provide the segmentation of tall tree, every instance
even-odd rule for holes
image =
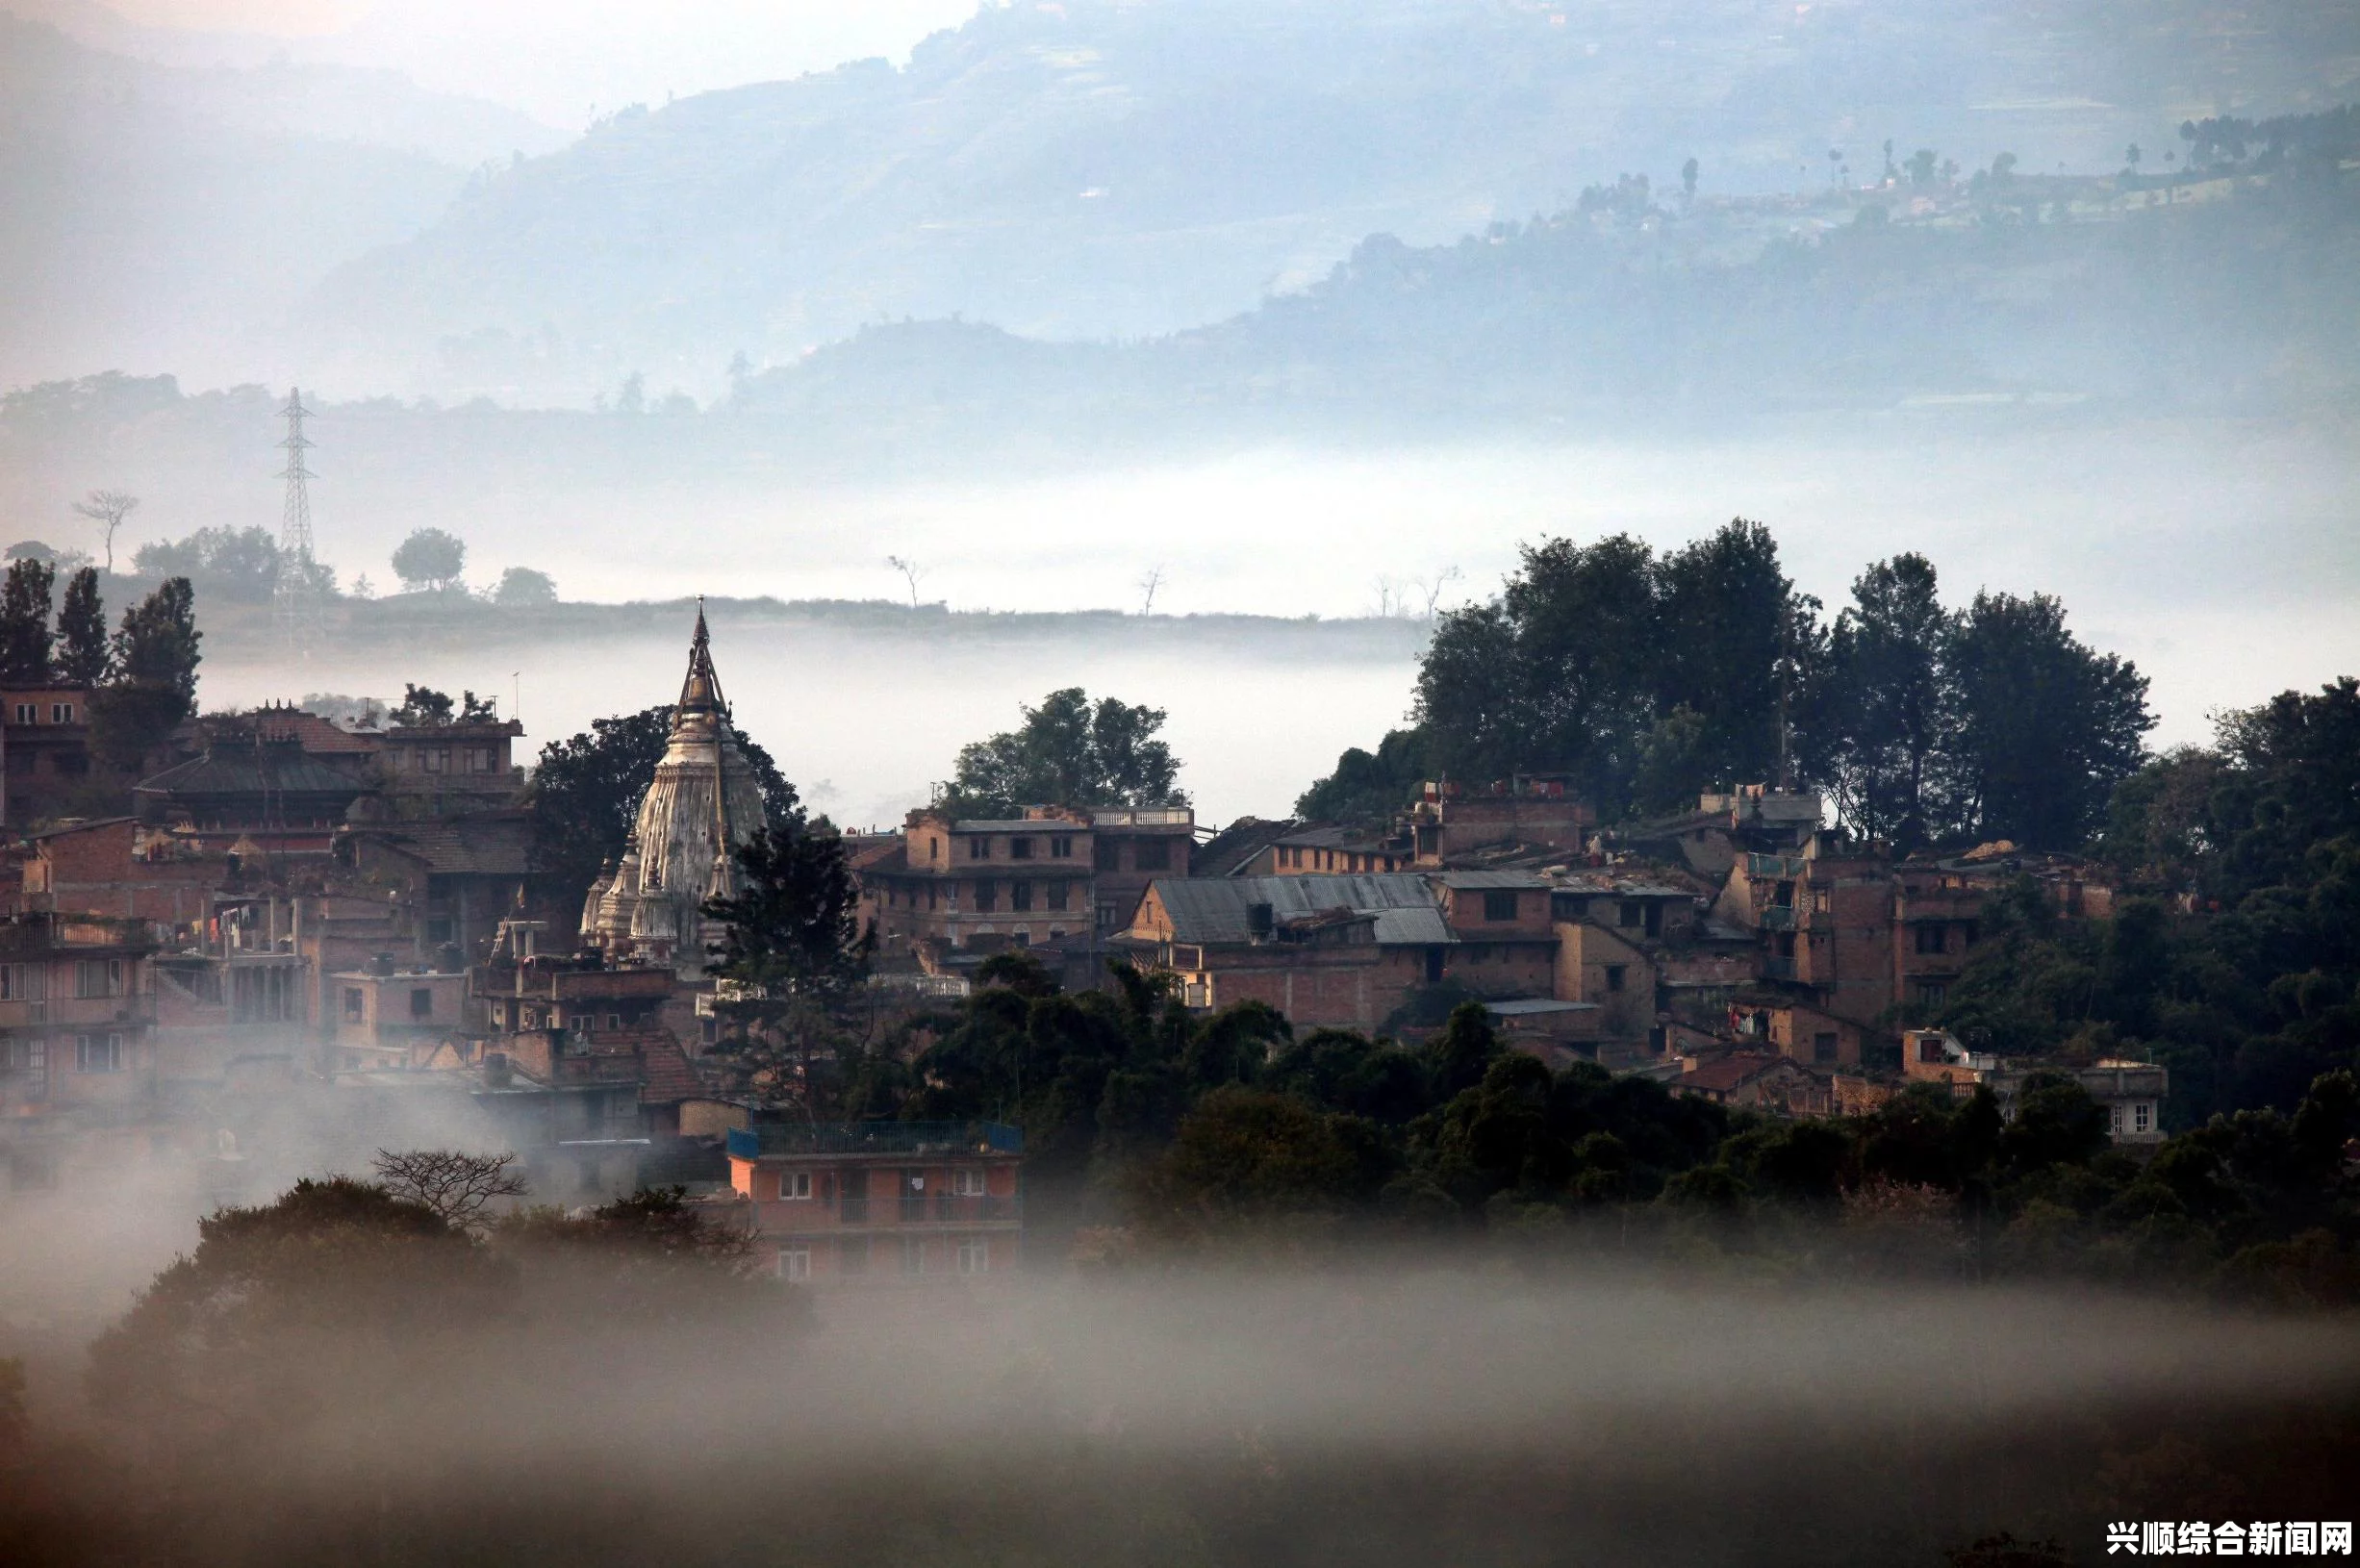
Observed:
[[[69,580],[58,619],[57,672],[62,679],[93,688],[106,680],[112,669],[112,656],[97,569],[86,567],[76,571]]]
[[[55,571],[48,562],[27,555],[13,561],[8,570],[4,588],[0,588],[0,679],[13,684],[36,685],[48,681],[53,675],[50,620]]]
[[[2076,849],[2096,830],[2115,786],[2134,772],[2144,760],[2144,736],[2156,722],[2146,708],[2147,679],[2126,661],[2090,650],[2066,629],[2064,607],[2053,597],[1979,594],[1957,624],[1947,658],[1958,729],[1955,745],[1958,823],[1982,839],[2009,839],[2028,847]]]
[[[428,527],[416,530],[394,550],[391,563],[405,588],[412,591],[445,591],[460,584],[467,553],[465,542],[444,530]]]
[[[126,612],[113,643],[110,683],[92,693],[89,705],[93,747],[110,766],[126,771],[140,768],[181,721],[194,714],[200,634],[194,623],[192,590],[187,578],[175,576]]]
[[[722,939],[712,948],[709,971],[732,988],[719,1008],[744,1029],[729,1045],[749,1090],[773,1100],[799,1100],[814,1114],[834,1109],[814,1076],[815,1057],[844,1061],[859,1048],[848,1005],[867,974],[875,938],[858,920],[859,892],[841,838],[834,828],[761,829],[735,852],[742,892],[702,905],[706,919],[722,923]]]
[[[173,694],[180,707],[173,717],[175,722],[194,713],[201,635],[195,624],[192,590],[188,578],[170,578],[125,614],[114,643],[114,662],[118,682]]]
[[[140,505],[140,498],[127,493],[109,490],[94,490],[82,501],[73,503],[72,511],[98,525],[102,532],[105,554],[105,569],[111,576],[113,570],[113,551],[115,535],[130,513]]]
[[[1006,815],[1031,804],[1080,806],[1146,806],[1185,804],[1188,797],[1176,785],[1180,762],[1156,733],[1166,718],[1165,711],[1106,697],[1093,704],[1082,688],[1053,691],[1038,707],[1024,707],[1022,726],[966,746],[958,754],[955,777],[942,791],[954,809],[983,815]]]
[[[1416,712],[1442,767],[1462,777],[1496,777],[1514,771],[1567,771],[1591,799],[1616,810],[1627,800],[1641,743],[1655,718],[1655,676],[1661,645],[1653,555],[1645,544],[1619,534],[1586,546],[1560,538],[1523,548],[1521,566],[1494,601],[1444,616],[1421,670]]]
[[[1730,784],[1773,776],[1779,753],[1780,670],[1797,622],[1808,620],[1813,606],[1794,594],[1791,582],[1782,573],[1776,542],[1764,525],[1738,518],[1708,538],[1663,557],[1658,566],[1660,660],[1655,699],[1664,718],[1683,708],[1696,717],[1692,764],[1669,794],[1690,797],[1707,783]]]
[[[1907,553],[1872,565],[1852,584],[1853,604],[1840,616],[1831,636],[1820,708],[1824,716],[1824,769],[1847,824],[1869,835],[1889,839],[1906,852],[1927,842],[1941,831],[1942,746],[1951,730],[1951,695],[1944,667],[1952,621],[1939,601],[1937,571],[1923,556]]]

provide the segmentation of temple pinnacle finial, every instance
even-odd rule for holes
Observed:
[[[710,652],[709,636],[701,594],[698,600],[698,611],[688,670],[674,721],[693,713],[718,713],[724,705]]]

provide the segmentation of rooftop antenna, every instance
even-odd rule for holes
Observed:
[[[273,595],[273,619],[284,644],[291,652],[308,653],[319,636],[322,610],[320,585],[315,560],[307,481],[314,476],[305,466],[303,453],[314,445],[303,433],[303,421],[312,413],[301,404],[299,389],[291,387],[289,398],[279,413],[287,419],[287,437],[277,444],[289,454],[281,476],[286,482],[276,580]]]

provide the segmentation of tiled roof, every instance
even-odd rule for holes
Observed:
[[[1377,940],[1381,943],[1431,944],[1450,941],[1425,878],[1408,873],[1354,875],[1160,878],[1153,885],[1172,922],[1176,941],[1193,944],[1245,943],[1253,940],[1250,909],[1256,904],[1269,904],[1276,922],[1341,909],[1377,916]]]
[[[135,791],[142,795],[197,796],[275,793],[359,795],[365,786],[354,774],[291,747],[270,746],[210,751],[140,782]]]
[[[1678,1087],[1701,1089],[1715,1092],[1727,1092],[1752,1081],[1787,1062],[1788,1058],[1771,1054],[1740,1053],[1700,1066],[1692,1072],[1686,1073],[1676,1081]]]
[[[521,876],[530,872],[530,827],[520,815],[504,813],[375,825],[357,830],[359,834],[423,862],[431,873]]]

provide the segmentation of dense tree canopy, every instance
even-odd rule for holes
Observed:
[[[69,580],[58,619],[57,673],[63,680],[94,687],[105,681],[112,671],[113,654],[108,635],[97,569],[86,567],[75,571]]]
[[[1185,805],[1188,797],[1176,785],[1180,762],[1156,733],[1166,718],[1165,711],[1105,697],[1094,704],[1079,687],[1053,691],[1038,707],[1024,707],[1022,726],[963,746],[957,757],[956,776],[941,791],[953,809],[974,816],[1009,816],[1028,805],[1103,806]]]
[[[0,679],[13,684],[39,685],[53,674],[51,616],[55,571],[48,562],[31,556],[11,561],[0,594]]]
[[[1774,539],[1763,525],[1738,518],[1710,537],[1661,557],[1627,534],[1585,544],[1555,538],[1528,547],[1497,597],[1444,617],[1421,664],[1414,728],[1390,733],[1376,754],[1354,748],[1297,803],[1307,817],[1379,818],[1409,801],[1419,779],[1444,776],[1476,783],[1518,772],[1564,773],[1605,820],[1688,808],[1704,790],[1789,777],[1828,790],[1845,827],[1904,848],[2007,837],[2027,847],[2077,848],[2099,827],[2112,788],[2144,761],[2146,678],[2125,661],[2088,649],[2066,627],[2064,607],[2052,597],[1982,594],[1958,613],[1943,607],[1933,563],[1908,552],[1869,566],[1831,625],[1783,574]]]
[[[391,563],[406,590],[444,592],[460,585],[468,548],[464,541],[441,528],[426,527],[414,530],[393,552]]]

